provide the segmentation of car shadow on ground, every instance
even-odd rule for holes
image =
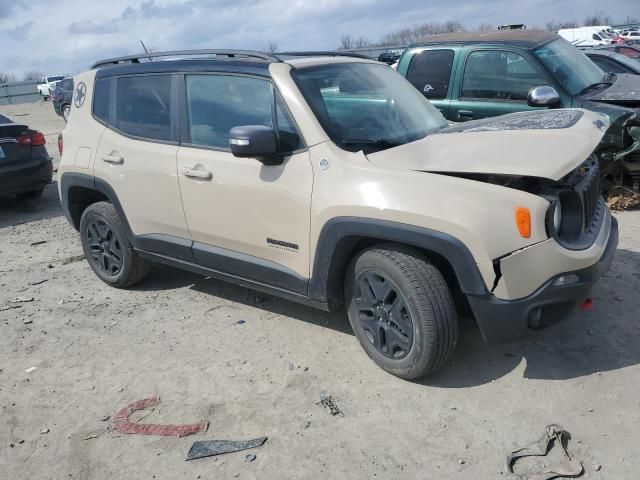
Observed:
[[[474,320],[468,317],[460,318],[460,338],[452,361],[440,371],[418,382],[424,385],[445,388],[458,388],[482,385],[501,378],[520,366],[525,361],[523,376],[530,379],[571,379],[640,364],[640,324],[637,313],[640,309],[640,296],[636,294],[622,299],[620,291],[637,292],[640,287],[640,253],[627,250],[618,250],[612,266],[595,288],[593,294],[595,308],[589,312],[577,312],[572,318],[539,332],[532,331],[525,342],[501,345],[486,345]],[[184,287],[213,296],[280,315],[285,315],[315,325],[354,335],[343,311],[327,313],[296,303],[260,294],[252,290],[187,272],[159,266],[149,278],[134,288],[143,291],[155,291]]]
[[[283,315],[315,325],[353,335],[352,331],[345,314],[341,311],[329,313],[294,302],[266,295],[247,288],[236,286],[226,282],[192,273],[163,266],[155,266],[152,274],[144,281],[131,288],[142,291],[153,291],[187,287],[191,289],[208,295],[262,310],[277,315]]]
[[[44,192],[41,197],[33,199],[5,198],[0,198],[0,229],[12,226],[63,216],[56,183],[51,183],[46,187]]]
[[[586,376],[636,365],[640,363],[640,297],[637,293],[640,287],[640,252],[619,249],[611,266],[593,290],[594,310],[587,312],[577,312],[573,317],[550,328],[537,332],[532,332],[526,342],[501,345],[487,345],[483,341],[474,320],[464,320],[459,343],[451,363],[438,373],[421,381],[425,385],[452,388],[482,385],[502,377],[520,366],[525,361],[523,378],[561,380]]]

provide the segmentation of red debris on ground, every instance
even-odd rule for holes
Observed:
[[[204,421],[194,424],[169,425],[151,424],[143,424],[129,421],[129,417],[133,412],[160,405],[160,397],[152,397],[131,403],[117,411],[113,418],[115,430],[121,433],[130,434],[155,435],[168,436],[186,436],[206,431],[208,427],[208,422]]]

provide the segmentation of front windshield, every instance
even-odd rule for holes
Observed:
[[[585,55],[564,39],[560,38],[535,49],[534,53],[540,60],[552,73],[559,82],[564,86],[567,91],[573,95],[578,94],[590,86],[599,82],[604,82],[606,77],[605,73]]]
[[[408,143],[424,137],[429,133],[449,125],[439,111],[419,92],[399,74],[387,66],[369,63],[336,63],[324,65],[292,70],[292,75],[303,95],[324,129],[334,143],[345,150],[354,151],[362,150],[368,153]]]

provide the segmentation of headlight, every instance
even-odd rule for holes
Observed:
[[[553,223],[554,231],[556,232],[560,232],[560,230],[562,222],[562,205],[560,201],[558,200],[555,204],[553,212]]]
[[[551,202],[547,215],[547,228],[549,236],[555,238],[561,242],[570,242],[575,240],[580,236],[583,226],[583,209],[582,202],[579,195],[573,191],[563,191],[555,198]]]

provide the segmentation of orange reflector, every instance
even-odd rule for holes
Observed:
[[[531,234],[531,217],[529,209],[522,207],[518,207],[515,211],[515,219],[516,225],[520,234],[524,238],[530,238]]]

